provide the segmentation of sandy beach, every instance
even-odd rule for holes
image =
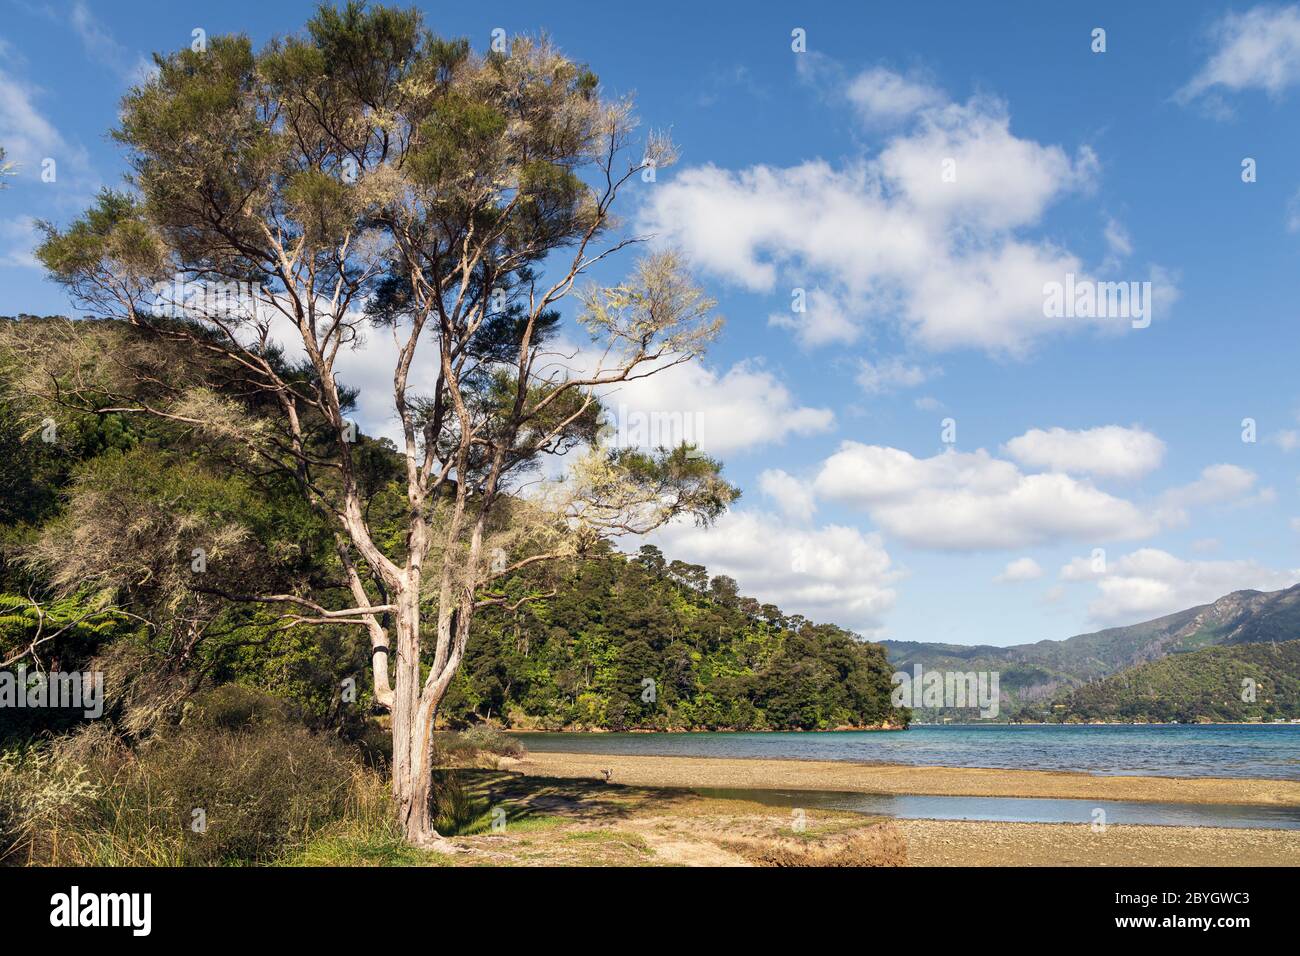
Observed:
[[[909,793],[1087,796],[1095,779],[1079,774],[957,770],[808,763],[791,761],[639,757],[602,758],[559,753],[500,760],[497,770],[460,770],[465,787],[484,805],[505,809],[508,825],[454,838],[467,853],[439,860],[449,865],[726,866],[1300,866],[1300,830],[1113,824],[1098,830],[1087,824],[901,819],[823,808],[795,811],[739,798],[702,794],[690,788],[798,787]],[[1124,799],[1164,800],[1177,796],[1203,801],[1258,800],[1268,805],[1300,799],[1296,786],[1261,781],[1177,781],[1133,777],[1104,780],[1106,795]],[[613,771],[606,784],[603,770]]]
[[[1300,830],[1111,824],[1100,831],[1086,824],[894,819],[836,810],[809,809],[796,826],[790,809],[695,793],[692,788],[818,789],[903,795],[1011,796],[1276,806],[1300,805],[1300,784],[1288,781],[1095,776],[1073,773],[870,765],[805,761],[531,753],[521,760],[502,759],[496,772],[482,772],[473,788],[493,805],[506,806],[513,822],[502,831],[457,839],[470,853],[450,861],[456,866],[493,862],[514,865],[750,866],[1299,866]]]
[[[826,790],[897,795],[994,796],[1276,806],[1300,806],[1300,782],[1262,779],[1107,776],[1049,771],[874,765],[843,762],[728,758],[600,755],[552,752],[533,752],[511,768],[532,776],[604,779],[609,769],[611,782],[642,787],[689,788],[693,787]]]

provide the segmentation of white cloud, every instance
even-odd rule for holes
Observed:
[[[894,122],[912,115],[922,109],[940,104],[946,99],[943,92],[917,79],[910,79],[884,67],[874,67],[856,76],[847,86],[846,95],[866,122]]]
[[[1091,565],[1090,559],[1078,558],[1062,569],[1062,576],[1069,580],[1094,579],[1097,593],[1088,610],[1093,620],[1101,624],[1134,623],[1211,602],[1234,591],[1249,589],[1267,591],[1288,587],[1300,580],[1300,570],[1278,571],[1266,568],[1252,560],[1197,561],[1180,559],[1160,549],[1144,548],[1109,563],[1103,573],[1089,574],[1076,572]]]
[[[620,435],[633,444],[674,446],[686,440],[697,444],[707,453],[722,456],[759,446],[780,443],[790,437],[824,432],[833,426],[835,418],[832,410],[801,405],[782,381],[756,361],[739,361],[722,372],[702,362],[690,362],[601,390],[601,399],[615,419]],[[340,381],[358,390],[356,418],[364,431],[402,443],[393,400],[392,376],[399,350],[391,330],[358,317],[360,334],[355,347],[341,350],[336,361]],[[552,365],[535,370],[543,376],[562,365],[576,374],[592,373],[599,365],[599,354],[560,342],[550,347]],[[417,350],[411,373],[411,390],[428,393],[435,381],[432,352],[436,347],[426,336]],[[273,326],[276,340],[292,355],[302,355],[301,339],[285,319],[277,319]]]
[[[83,0],[77,0],[72,6],[69,19],[70,25],[80,40],[88,56],[117,73],[123,80],[133,84],[140,82],[156,71],[156,66],[147,58],[139,54],[132,54],[95,15]]]
[[[866,359],[860,359],[856,381],[868,394],[879,394],[902,388],[910,388],[922,384],[937,374],[937,370],[924,368],[920,366],[906,363],[900,358],[896,356],[874,363]]]
[[[855,528],[830,524],[813,530],[798,529],[773,516],[757,512],[730,511],[709,528],[700,528],[688,523],[673,524],[652,536],[665,553],[682,560],[705,565],[712,575],[726,574],[738,580],[742,592],[764,602],[775,603],[788,613],[800,613],[816,621],[836,623],[874,637],[882,626],[883,615],[896,603],[894,585],[900,577],[878,534],[866,534]]]
[[[1006,443],[1005,450],[1015,459],[1025,466],[1063,472],[1092,474],[1099,477],[1134,478],[1146,474],[1160,465],[1165,451],[1165,443],[1153,434],[1137,426],[1126,428],[1115,424],[1083,430],[1072,431],[1057,427],[1046,430],[1034,429]]]
[[[10,266],[40,269],[40,265],[32,251],[41,239],[33,217],[22,215],[0,220],[0,266]]]
[[[1201,69],[1178,93],[1176,98],[1185,103],[1217,88],[1233,92],[1257,88],[1275,97],[1300,81],[1300,9],[1292,5],[1283,7],[1258,6],[1244,13],[1231,12],[1215,23],[1210,32],[1217,48]]]
[[[1285,429],[1278,432],[1270,436],[1268,440],[1275,444],[1285,452],[1290,452],[1300,448],[1300,431],[1289,429]]]
[[[811,519],[816,509],[815,497],[810,483],[795,477],[780,469],[766,469],[759,476],[759,486],[763,493],[772,499],[788,519],[807,521]]]
[[[997,576],[994,580],[1000,583],[1012,583],[1023,582],[1036,579],[1042,576],[1044,572],[1041,566],[1033,558],[1023,557],[1008,563],[1002,573]]]
[[[922,113],[918,126],[908,134],[891,139],[880,155],[879,171],[885,187],[904,198],[913,210],[944,226],[963,224],[990,232],[1035,224],[1053,202],[1068,192],[1091,187],[1097,170],[1097,158],[1086,146],[1072,159],[1060,146],[1047,146],[1012,135],[1006,104],[991,98],[975,98],[965,104],[951,104]],[[953,180],[945,183],[942,174],[944,160],[953,159]]]
[[[1103,234],[1111,260],[1121,260],[1132,254],[1133,248],[1131,237],[1123,225],[1113,218],[1107,218]]]
[[[1188,508],[1226,504],[1236,506],[1243,506],[1275,500],[1275,492],[1268,487],[1253,494],[1258,477],[1254,472],[1236,465],[1220,463],[1203,468],[1199,478],[1188,484],[1169,489],[1161,495],[1156,513],[1163,523],[1176,526],[1186,523]]]
[[[1037,225],[1050,206],[1065,196],[1092,188],[1099,163],[1086,145],[1075,153],[1014,135],[1004,103],[980,96],[962,104],[928,101],[911,113],[907,128],[887,139],[878,155],[836,168],[818,159],[784,168],[760,165],[733,172],[709,164],[686,169],[657,187],[642,213],[642,226],[665,242],[680,247],[698,268],[752,291],[785,294],[787,289],[810,289],[807,313],[773,315],[773,323],[792,328],[804,346],[855,342],[868,321],[897,322],[915,342],[932,349],[971,347],[1022,355],[1041,337],[1087,327],[1124,330],[1129,320],[1045,318],[1043,285],[1088,273],[1080,258],[1050,240],[1021,234]],[[945,182],[944,163],[954,162],[955,177]]]
[[[708,453],[722,455],[764,445],[777,444],[794,435],[809,435],[826,431],[834,425],[834,413],[828,409],[800,405],[786,386],[773,374],[756,361],[741,361],[722,372],[700,362],[683,364],[642,379],[623,384],[604,393],[604,402],[624,423],[631,414],[682,415],[682,422],[689,422],[692,438]]]
[[[53,158],[61,163],[68,159],[84,165],[85,151],[70,146],[54,125],[36,106],[37,89],[0,71],[0,143],[6,150],[7,160],[20,165],[19,173],[25,177],[39,177],[42,159]]]
[[[806,291],[806,298],[803,311],[778,312],[770,315],[768,321],[770,325],[791,330],[805,347],[816,347],[837,343],[851,344],[859,337],[861,330],[854,318],[853,307],[840,296],[819,286]]]
[[[1023,474],[1013,463],[993,458],[984,449],[971,453],[949,451],[922,460],[898,449],[846,441],[823,465],[814,485],[820,496],[866,510],[878,527],[913,545],[944,550],[1011,549],[1067,538],[1097,541],[1138,538],[1154,533],[1158,525],[1130,502],[1105,493],[1088,483],[1063,474]]]

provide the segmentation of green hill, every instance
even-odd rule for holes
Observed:
[[[739,594],[734,579],[710,576],[704,567],[666,559],[656,546],[644,546],[634,558],[612,552],[578,564],[549,603],[486,613],[442,709],[449,719],[464,723],[501,718],[511,726],[550,729],[826,729],[907,724],[908,713],[890,707],[891,671],[883,649],[831,624],[816,624]]]
[[[1300,637],[1300,585],[1274,592],[1238,591],[1207,604],[1134,625],[1109,628],[1064,639],[1003,647],[884,641],[892,666],[909,671],[918,663],[927,670],[999,671],[1004,717],[1023,707],[1040,708],[1060,698],[1062,693],[1144,663],[1212,646],[1295,640]]]
[[[372,656],[368,636],[358,628],[295,620],[281,606],[217,598],[250,591],[293,595],[332,609],[354,604],[330,533],[283,480],[172,420],[112,412],[68,412],[51,443],[41,439],[29,398],[15,384],[25,366],[13,343],[46,342],[66,348],[89,369],[102,356],[120,353],[133,332],[113,323],[0,317],[0,659],[21,660],[42,625],[68,625],[40,645],[43,659],[81,668],[93,660],[127,659],[122,687],[142,674],[159,673],[183,686],[169,703],[209,686],[238,682],[299,704],[314,722],[353,733],[369,712]],[[883,649],[831,624],[818,624],[741,593],[736,581],[645,547],[633,558],[602,544],[566,560],[522,569],[498,583],[511,608],[488,606],[476,616],[462,667],[441,706],[439,718],[455,726],[491,719],[534,728],[809,729],[906,724],[909,715],[890,706],[890,669]],[[405,460],[389,440],[358,433],[353,457],[363,478],[368,516],[380,543],[401,541],[406,512]],[[27,709],[0,722],[0,736],[29,737],[59,728],[65,716]],[[200,578],[191,564],[195,547],[211,548],[212,539],[229,543],[208,555]],[[188,364],[178,359],[168,371],[177,387],[184,385]],[[338,688],[355,684],[357,696],[345,706]],[[426,621],[436,616],[436,595],[425,602]],[[53,554],[58,560],[32,564],[31,554]],[[110,600],[118,615],[91,613]],[[550,600],[520,601],[526,595],[553,592]]]
[[[1175,653],[1157,661],[1146,663],[1099,681],[1092,682],[1071,692],[1054,709],[1056,718],[1068,721],[1234,721],[1300,719],[1300,639],[1278,644],[1257,643],[1215,647],[1187,653]]]

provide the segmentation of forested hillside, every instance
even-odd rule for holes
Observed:
[[[1209,648],[1199,651],[1174,654],[1078,688],[1052,709],[1055,719],[1070,721],[1139,721],[1166,722],[1278,720],[1300,718],[1300,639],[1278,644],[1258,643]]]
[[[137,345],[132,331],[113,324],[29,318],[0,320],[0,377],[10,398],[0,410],[0,602],[0,660],[34,662],[36,654],[45,666],[106,668],[112,676],[106,693],[119,714],[148,700],[177,712],[189,693],[231,682],[259,688],[295,703],[316,724],[357,732],[370,717],[369,649],[362,628],[304,620],[296,608],[226,599],[253,590],[294,594],[328,607],[348,604],[326,530],[285,483],[185,424],[120,412],[93,414],[64,409],[43,439],[43,421],[13,384],[27,371],[17,349],[36,344],[82,376],[106,375],[104,355],[129,354]],[[882,649],[832,625],[818,625],[738,593],[736,582],[645,548],[633,559],[603,545],[547,569],[524,568],[498,588],[509,604],[486,607],[476,621],[466,660],[439,714],[451,727],[486,721],[533,728],[804,729],[905,724],[907,716],[889,707],[890,672]],[[371,522],[395,535],[401,519],[400,459],[390,442],[359,435],[356,448]],[[49,728],[50,712],[23,711],[7,722],[8,733],[21,736]],[[159,356],[160,372],[184,381],[185,355]],[[517,597],[548,590],[555,596],[514,606]]]
[[[710,577],[705,567],[666,560],[658,548],[644,545],[633,560],[611,554],[580,563],[555,599],[519,613],[488,615],[446,705],[459,720],[505,716],[512,726],[683,729],[824,729],[906,723],[906,714],[889,707],[890,671],[883,650],[833,625],[818,625],[738,593],[736,581],[724,576]]]
[[[1300,640],[1300,585],[1274,592],[1236,591],[1213,602],[1135,624],[1109,628],[1064,639],[1001,647],[983,645],[971,646],[884,641],[892,666],[909,671],[918,662],[924,669],[999,671],[1006,717],[1026,708],[1026,715],[1042,713],[1051,702],[1059,702],[1064,692],[1172,654],[1181,654],[1217,645]]]

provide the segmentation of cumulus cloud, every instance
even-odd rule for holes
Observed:
[[[687,169],[657,187],[642,213],[642,227],[682,249],[699,269],[753,291],[774,293],[782,285],[810,290],[807,312],[774,314],[772,322],[792,328],[804,346],[855,342],[869,321],[897,322],[917,343],[932,349],[972,347],[1020,355],[1041,337],[1084,326],[1123,330],[1129,321],[1112,318],[1047,319],[1044,315],[1044,285],[1088,274],[1080,258],[1047,238],[1025,235],[1061,197],[1093,187],[1099,162],[1086,145],[1072,155],[1063,148],[1014,135],[1005,103],[986,96],[955,104],[914,92],[911,82],[875,69],[849,84],[884,102],[905,102],[912,111],[904,128],[887,139],[879,153],[838,168],[818,159],[783,168],[760,165],[737,171],[706,165]]]
[[[855,77],[846,88],[846,96],[857,109],[861,117],[868,122],[894,122],[910,116],[922,109],[940,104],[946,99],[942,91],[918,79],[905,77],[884,67],[877,67],[867,70]]]
[[[1258,6],[1243,13],[1231,12],[1215,23],[1210,32],[1216,48],[1206,63],[1175,95],[1178,100],[1185,103],[1210,92],[1221,90],[1232,92],[1255,89],[1276,97],[1300,81],[1300,8],[1292,5],[1281,7]]]
[[[1146,474],[1160,465],[1165,451],[1165,443],[1153,434],[1139,427],[1108,426],[1073,431],[1058,427],[1047,430],[1033,429],[1007,442],[1005,448],[1012,457],[1025,466],[1069,473],[1091,474],[1099,477],[1134,478]]]
[[[1000,583],[1017,583],[1037,579],[1044,574],[1042,567],[1033,558],[1023,557],[1008,563],[1003,571],[994,580]]]
[[[810,483],[797,478],[780,469],[766,469],[759,476],[759,485],[762,493],[770,498],[789,519],[807,521],[811,519],[816,509],[815,497]]]
[[[1185,524],[1188,519],[1187,513],[1189,508],[1217,505],[1245,506],[1273,501],[1277,495],[1272,488],[1265,488],[1255,492],[1258,476],[1253,471],[1234,465],[1221,463],[1205,467],[1198,478],[1192,482],[1169,489],[1161,495],[1156,512],[1163,523],[1173,526]]]
[[[1141,538],[1159,529],[1155,521],[1130,502],[1097,489],[1088,482],[1060,473],[1024,474],[1011,462],[994,458],[984,450],[968,453],[950,450],[928,458],[917,458],[902,450],[847,441],[823,465],[814,484],[819,496],[866,510],[878,527],[912,545],[945,550],[1014,549],[1061,539],[1108,540]]]
[[[854,316],[853,307],[841,295],[820,287],[815,287],[804,291],[804,302],[800,311],[795,311],[792,304],[792,311],[772,313],[769,317],[769,325],[790,329],[804,346],[815,347],[836,343],[851,343],[859,337],[861,330]]]
[[[743,593],[776,604],[788,613],[800,613],[816,621],[837,623],[868,636],[878,636],[885,615],[897,601],[894,586],[902,574],[895,568],[878,534],[840,525],[827,525],[811,530],[796,528],[779,518],[762,512],[730,511],[707,530],[688,523],[673,524],[655,533],[653,540],[670,556],[706,566],[712,575],[725,574],[737,579]]]
[[[635,429],[628,426],[630,416],[660,416],[660,420],[680,421],[693,432],[684,438],[695,441],[707,453],[721,455],[784,441],[791,436],[817,434],[831,429],[835,419],[831,409],[800,405],[785,384],[757,361],[741,361],[722,371],[700,362],[678,365],[660,373],[606,390],[603,398],[607,407],[615,414],[626,433],[634,435]]]
[[[1250,589],[1265,591],[1288,587],[1300,580],[1300,570],[1279,571],[1267,568],[1252,560],[1197,561],[1181,559],[1163,550],[1145,547],[1105,564],[1104,569],[1098,570],[1092,559],[1078,558],[1062,569],[1062,576],[1068,580],[1093,580],[1097,593],[1089,608],[1090,617],[1099,624],[1134,623],[1214,601],[1233,591]]]
[[[600,395],[620,439],[640,447],[675,446],[683,441],[693,442],[707,453],[721,456],[829,430],[836,419],[831,409],[801,405],[787,386],[760,362],[738,361],[723,371],[699,361],[669,367],[649,376],[602,388]],[[339,351],[336,370],[340,380],[357,391],[357,421],[365,432],[402,442],[393,399],[392,376],[399,350],[392,331],[357,315],[358,338],[352,347]],[[550,348],[550,364],[540,363],[537,373],[544,376],[562,367],[574,374],[590,374],[600,365],[598,353],[559,342]],[[412,391],[427,393],[434,386],[436,344],[427,335],[417,350],[410,377]],[[293,356],[303,355],[301,338],[284,318],[273,319],[273,337]]]

